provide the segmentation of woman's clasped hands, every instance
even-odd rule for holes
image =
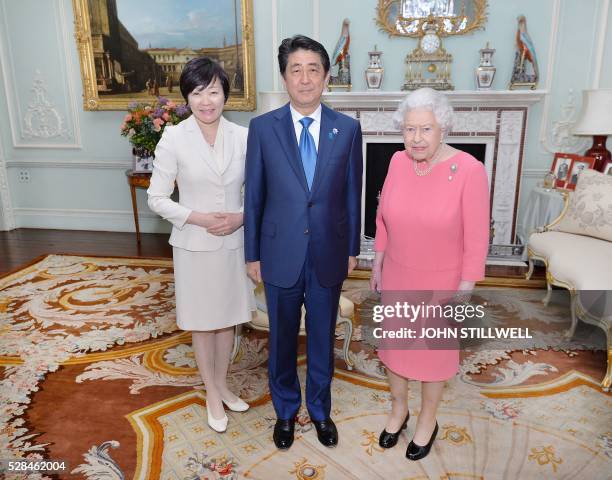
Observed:
[[[206,229],[208,233],[217,236],[223,236],[230,235],[243,225],[243,213],[217,212],[204,213],[196,212],[195,224]]]

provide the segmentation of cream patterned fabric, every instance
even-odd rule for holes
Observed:
[[[585,235],[612,242],[612,176],[588,169],[582,172],[579,177],[575,191],[570,197],[568,209],[566,213],[559,223],[549,228],[548,230]]]
[[[577,235],[560,232],[533,233],[529,240],[529,246],[535,255],[546,259],[548,266],[548,270],[555,279],[566,284],[577,290],[612,290],[612,276],[610,272],[612,268],[612,243],[581,235]]]

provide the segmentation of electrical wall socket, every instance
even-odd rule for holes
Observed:
[[[19,182],[22,183],[29,183],[31,178],[30,179],[30,174],[29,170],[20,170],[18,176],[19,174]]]

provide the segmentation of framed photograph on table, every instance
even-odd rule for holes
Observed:
[[[72,0],[74,14],[75,36],[80,62],[85,110],[125,110],[131,102],[155,102],[160,95],[178,103],[184,103],[178,86],[180,75],[186,63],[193,58],[205,56],[215,59],[224,69],[230,80],[230,92],[226,110],[256,110],[253,0],[183,0],[179,1],[157,0]]]
[[[576,155],[571,154],[559,153],[555,153],[553,163],[551,168],[551,172],[555,175],[556,180],[555,183],[555,187],[560,188],[565,188],[567,182],[569,178],[570,173],[573,159]]]
[[[565,188],[569,189],[574,190],[576,186],[580,172],[586,169],[593,168],[595,161],[595,157],[583,156],[574,156],[567,183]]]

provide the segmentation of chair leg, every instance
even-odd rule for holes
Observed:
[[[349,358],[350,352],[350,344],[352,337],[353,329],[353,325],[351,320],[338,315],[337,323],[345,323],[345,336],[343,344],[343,356],[348,370],[352,370],[354,366],[353,361]]]
[[[528,264],[529,268],[527,273],[526,274],[526,280],[529,280],[531,277],[533,273],[534,269],[534,263],[533,259],[529,258],[528,260]]]
[[[572,338],[575,332],[577,325],[578,321],[577,312],[577,307],[578,293],[570,289],[570,295],[571,299],[570,303],[571,321],[571,325],[569,330],[565,333],[565,337],[568,339]]]
[[[241,338],[241,332],[242,326],[240,325],[236,325],[235,328],[234,340],[230,363],[234,362],[238,354],[240,346]]]
[[[607,369],[606,374],[602,382],[602,387],[605,392],[609,392],[612,385],[612,328],[609,328],[607,334]]]
[[[546,284],[547,288],[547,293],[543,300],[542,301],[544,305],[544,306],[548,306],[552,293],[552,287],[551,283],[550,283],[547,278]]]

